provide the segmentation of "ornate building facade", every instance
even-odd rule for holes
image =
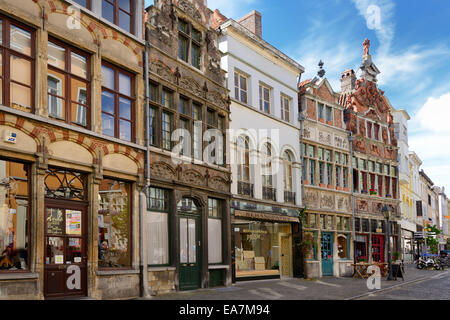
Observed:
[[[394,133],[394,127],[392,111],[393,109],[383,91],[378,88],[376,77],[380,72],[372,61],[369,51],[370,43],[367,39],[364,43],[365,52],[361,67],[361,78],[357,79],[354,70],[350,69],[341,74],[341,91],[340,103],[344,108],[344,120],[347,130],[352,133],[352,180],[354,203],[355,261],[380,262],[387,261],[387,246],[388,242],[386,221],[382,213],[383,206],[388,206],[391,211],[391,227],[390,233],[391,253],[400,252],[399,238],[400,230],[398,222],[400,217],[398,183],[398,143]]]
[[[139,215],[145,151],[143,122],[139,121],[144,115],[143,48],[142,27],[144,1],[107,2],[102,8],[100,1],[26,0],[3,0],[0,5],[0,59],[3,63],[0,73],[0,130],[2,138],[0,144],[0,298],[21,298],[34,299],[85,296],[96,298],[127,298],[139,296]]]
[[[305,117],[303,132],[303,180],[305,192],[305,203],[307,215],[303,230],[303,237],[309,244],[306,256],[306,270],[305,275],[309,278],[316,278],[324,276],[347,276],[352,274],[353,252],[351,186],[350,175],[350,147],[343,116],[343,108],[339,103],[339,93],[334,92],[326,78],[316,78],[299,83],[299,105]]]
[[[147,211],[146,254],[149,294],[156,294],[172,291],[211,287],[217,285],[227,285],[231,283],[231,255],[229,203],[230,199],[230,170],[226,162],[226,151],[221,146],[209,153],[214,155],[215,161],[208,160],[206,150],[213,138],[207,136],[212,132],[216,142],[227,134],[229,114],[228,91],[224,84],[225,75],[220,66],[221,53],[218,48],[218,33],[212,27],[212,12],[207,8],[205,0],[156,0],[154,4],[146,9],[148,16],[146,26],[149,41],[150,113],[150,163],[151,185]],[[180,140],[172,141],[171,137],[176,129],[185,129]]]

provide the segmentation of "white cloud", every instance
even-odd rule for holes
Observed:
[[[426,102],[414,115],[409,125],[410,129],[409,147],[416,152],[423,161],[422,167],[426,173],[433,181],[436,185],[445,186],[447,190],[450,190],[450,127],[447,120],[450,116],[450,92],[449,92],[437,98],[431,96]]]

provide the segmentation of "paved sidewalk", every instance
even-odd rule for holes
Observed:
[[[282,279],[239,282],[231,286],[173,293],[151,297],[152,300],[316,300],[325,299],[340,300],[361,298],[372,293],[380,292],[380,290],[368,290],[366,279],[325,277],[317,280],[293,279]],[[381,291],[396,287],[418,282],[435,277],[450,277],[450,271],[422,270],[417,269],[414,264],[405,264],[404,282],[400,277],[397,281],[388,281],[384,278],[381,279]]]

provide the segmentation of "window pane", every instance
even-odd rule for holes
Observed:
[[[129,12],[131,11],[130,8],[131,8],[130,5],[130,0],[119,0],[119,5],[120,9],[125,10],[125,11]]]
[[[46,263],[49,264],[64,264],[64,238],[60,237],[48,237],[47,239],[46,254],[47,258]]]
[[[80,5],[84,7],[87,7],[87,0],[72,0],[75,2]]]
[[[102,86],[113,90],[115,89],[114,82],[114,70],[108,67],[104,66],[102,66]]]
[[[193,108],[193,118],[196,120],[200,120],[198,121],[202,120],[202,110],[201,106],[195,105],[194,103]]]
[[[85,57],[72,52],[71,55],[71,73],[80,77],[85,78],[87,77],[87,61]]]
[[[103,0],[102,5],[102,17],[111,22],[114,23],[114,6],[105,0]]]
[[[99,267],[125,267],[130,266],[131,259],[130,244],[130,233],[129,195],[130,185],[127,183],[115,180],[105,179],[101,181],[99,188],[98,234],[99,254]]]
[[[72,78],[71,81],[71,93],[72,97],[71,98],[73,102],[76,102],[82,104],[87,104],[87,86],[85,82]]]
[[[123,118],[130,120],[131,120],[131,101],[128,99],[126,99],[121,97],[120,96],[119,101],[120,117]]]
[[[131,141],[131,130],[132,130],[131,126],[131,122],[124,120],[120,120],[120,134],[119,138],[124,140]]]
[[[162,105],[166,107],[167,108],[172,108],[173,106],[173,95],[172,93],[167,91],[168,90],[163,90],[162,93]]]
[[[179,36],[178,43],[178,57],[182,60],[186,62],[188,62],[188,53],[189,45],[188,41],[185,37],[181,36]]]
[[[180,218],[180,263],[187,263],[188,261],[188,237],[187,230],[188,232],[187,223],[187,219],[183,218]]]
[[[82,213],[81,211],[73,210],[66,210],[65,213],[66,229],[65,227],[66,233],[66,235],[75,235],[81,236],[82,232]]]
[[[82,255],[82,239],[80,238],[67,238],[66,245],[66,262],[75,263],[81,263]]]
[[[165,112],[163,112],[162,117],[162,136],[163,148],[167,150],[171,150],[171,134],[172,122],[171,115]]]
[[[131,17],[128,13],[122,12],[124,11],[119,10],[119,27],[123,29],[128,32],[131,32]]]
[[[197,68],[200,69],[200,47],[194,44],[192,44],[192,65]]]
[[[148,212],[148,228],[147,232],[148,236],[148,264],[153,265],[163,265],[169,263],[169,244],[168,233],[169,235],[168,226],[168,213]]]
[[[65,49],[62,47],[55,44],[51,42],[48,42],[48,64],[63,70],[65,70]]]
[[[72,116],[72,122],[79,125],[86,126],[87,124],[87,108],[84,106],[78,104],[72,103],[72,108],[71,112]]]
[[[188,108],[189,110],[189,101],[187,99],[180,97],[179,104],[179,112],[187,115],[189,114]]]
[[[201,32],[198,31],[194,29],[192,29],[192,37],[195,41],[200,42],[201,40]]]
[[[222,221],[219,219],[208,219],[208,263],[222,263]]]
[[[186,34],[190,33],[188,31],[188,24],[184,21],[180,19],[178,19],[178,29]]]
[[[31,86],[31,63],[29,60],[23,59],[13,55],[11,55],[10,60],[11,80],[13,80],[21,83],[27,85]]]
[[[247,89],[247,85],[246,80],[248,79],[244,78],[246,77],[240,76],[240,86],[241,90],[242,90],[246,91]]]
[[[125,95],[131,96],[131,78],[125,74],[119,73],[119,92]]]
[[[27,249],[29,244],[28,239],[27,227],[29,222],[28,219],[28,207],[29,209],[28,196],[29,188],[27,169],[26,165],[16,162],[0,160],[0,181],[2,181],[0,188],[2,190],[0,200],[0,250],[6,252],[0,253],[0,261],[2,261],[2,269],[7,270],[14,269],[27,269],[28,260]]]
[[[191,219],[188,219],[188,228],[189,248],[189,263],[196,263],[196,227],[195,220]]]
[[[151,83],[150,84],[150,100],[156,102],[158,102],[158,85]]]
[[[102,94],[102,101],[101,99],[102,105],[102,112],[107,112],[113,114],[114,114],[114,96],[112,93],[105,91],[103,91]]]
[[[23,111],[27,111],[28,112],[31,108],[31,89],[14,83],[11,83],[10,89],[11,91],[11,105],[12,107]]]
[[[102,113],[102,130],[103,134],[114,137],[115,133],[115,126],[114,117],[104,113]]]
[[[10,48],[17,51],[23,53],[21,54],[31,55],[31,36],[30,32],[24,30],[13,25],[11,25],[10,28]]]

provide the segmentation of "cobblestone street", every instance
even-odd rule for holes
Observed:
[[[381,280],[381,290],[374,290],[370,291],[367,287],[367,281],[362,279],[325,277],[319,280],[287,279],[266,280],[246,282],[239,282],[229,287],[225,287],[181,292],[153,297],[152,300],[318,300],[381,299],[450,299],[450,271],[418,270],[413,263],[405,266],[404,281],[400,278],[396,281]]]

